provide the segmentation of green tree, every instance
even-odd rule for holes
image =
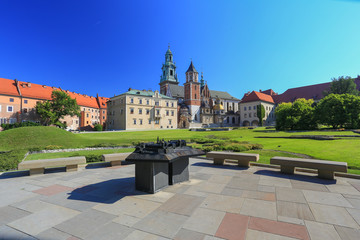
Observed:
[[[314,110],[313,103],[314,103],[312,99],[308,100],[301,98],[292,103],[282,103],[275,109],[276,121],[276,130],[307,130],[316,128],[317,124],[314,118]]]
[[[265,116],[265,110],[264,106],[260,103],[257,107],[257,116],[259,120],[259,126],[263,126],[263,120]]]
[[[345,76],[347,77],[342,76],[337,78],[333,78],[331,83],[330,90],[331,91],[325,92],[324,91],[324,96],[326,96],[333,93],[334,94],[348,94],[357,96],[359,95],[359,91],[355,88],[357,87],[354,81],[355,80],[348,76]]]
[[[71,116],[80,116],[80,108],[77,104],[76,99],[72,99],[67,93],[57,90],[52,92],[52,100],[48,100],[43,102],[38,102],[35,107],[37,112],[45,125],[55,124],[59,123],[61,118],[68,115]]]
[[[333,128],[344,127],[346,122],[348,122],[348,117],[344,104],[344,100],[342,96],[343,95],[335,94],[330,94],[324,98],[320,100],[320,101],[316,108],[316,117],[319,121],[322,124],[329,125],[333,127]]]
[[[282,130],[291,129],[292,124],[289,120],[288,118],[291,114],[292,103],[282,103],[278,105],[275,110],[276,122],[276,129],[278,130]]]
[[[348,128],[359,128],[360,126],[360,97],[348,94],[345,94],[340,97],[342,97],[345,110],[346,114],[346,119],[347,121],[345,126]]]

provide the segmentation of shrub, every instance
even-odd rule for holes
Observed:
[[[24,122],[11,124],[1,124],[1,128],[2,127],[4,131],[7,130],[15,128],[23,127],[34,126],[40,126],[40,124],[29,121]]]
[[[4,171],[15,170],[17,169],[18,165],[24,157],[26,150],[21,150],[17,151],[13,150],[12,151],[0,153],[0,171]]]
[[[86,159],[86,162],[89,163],[94,162],[98,162],[102,161],[102,155],[88,154],[89,155],[85,155]]]
[[[95,124],[94,127],[94,131],[102,131],[103,130],[103,126],[100,124]]]
[[[44,150],[51,150],[62,149],[63,147],[64,146],[53,145],[49,145],[45,147]]]

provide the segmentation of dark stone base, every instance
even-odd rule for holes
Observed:
[[[188,168],[189,162],[189,158],[187,157],[183,157],[169,164],[169,185],[171,185],[189,180],[189,172]]]
[[[137,190],[146,192],[150,193],[154,193],[167,186],[168,186],[169,182],[168,163],[150,162],[136,162],[135,165],[135,184]]]

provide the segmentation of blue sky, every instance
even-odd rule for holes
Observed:
[[[97,1],[0,0],[0,77],[54,86],[81,93],[110,97],[124,92],[129,88],[159,90],[161,68],[169,42],[177,67],[180,84],[184,84],[186,71],[192,58],[197,71],[204,72],[204,78],[212,90],[226,91],[240,99],[246,91],[272,88],[276,92],[281,93],[289,88],[326,82],[332,78],[344,75],[355,77],[360,74],[360,1],[322,0],[283,0],[185,1],[121,1],[117,0]]]

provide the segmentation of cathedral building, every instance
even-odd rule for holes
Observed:
[[[160,77],[160,93],[169,97],[177,99],[178,103],[178,128],[187,128],[207,126],[211,127],[226,126],[239,126],[240,122],[239,105],[240,100],[232,96],[228,92],[210,90],[208,85],[203,78],[203,74],[201,74],[201,78],[199,81],[199,74],[192,61],[185,74],[185,83],[180,87],[176,71],[176,67],[171,50],[168,48],[165,55],[165,62],[162,66],[162,74]]]

